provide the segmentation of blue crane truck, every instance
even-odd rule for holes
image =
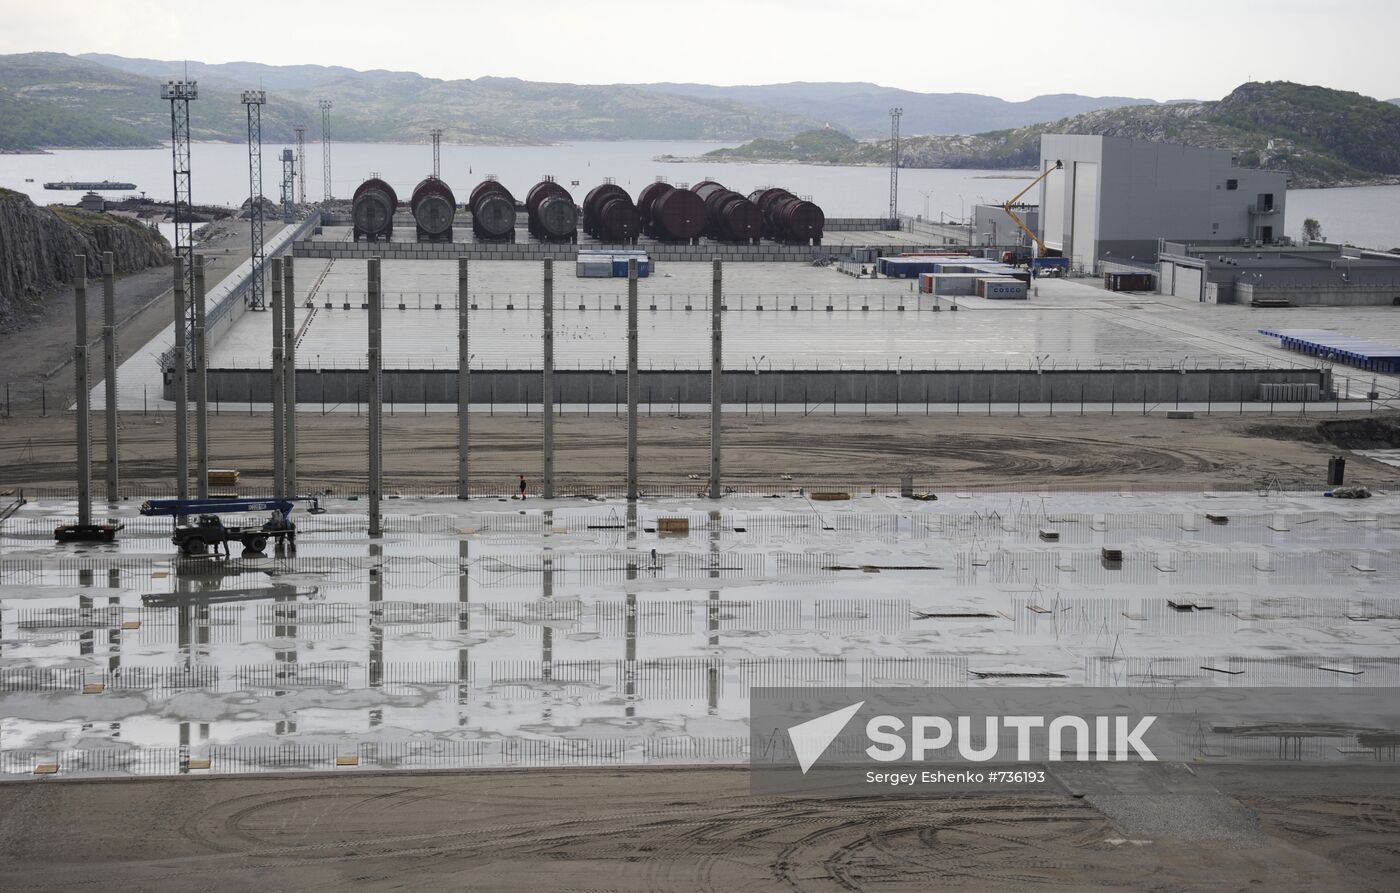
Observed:
[[[261,499],[178,499],[148,500],[141,505],[140,514],[147,516],[168,516],[176,518],[172,541],[183,556],[200,556],[221,551],[229,555],[229,542],[240,542],[248,552],[262,553],[270,539],[295,551],[296,525],[289,517],[297,501],[309,501],[308,512],[312,514],[323,513],[316,498],[305,497],[276,497]],[[260,525],[231,526],[224,523],[220,514],[268,512],[268,520]]]

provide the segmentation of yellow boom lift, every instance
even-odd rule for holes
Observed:
[[[1037,177],[1019,193],[1005,203],[1003,207],[1006,213],[1025,234],[1030,238],[1037,248],[1037,257],[1045,257],[1048,251],[1047,247],[1038,235],[1026,226],[1021,217],[1016,214],[1013,207],[1023,196],[1034,188],[1054,171],[1064,168],[1061,160],[1056,160],[1053,167],[1048,168]]]

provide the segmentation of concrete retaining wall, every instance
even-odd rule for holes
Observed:
[[[530,242],[504,243],[421,243],[405,242],[357,243],[311,239],[298,242],[293,249],[293,257],[330,258],[438,259],[452,260],[463,256],[478,260],[538,261],[548,258],[563,262],[574,262],[581,247],[586,250],[599,250],[608,247],[594,244],[577,245]],[[644,248],[651,259],[658,262],[704,262],[716,258],[729,262],[804,262],[836,256],[851,256],[868,261],[878,253],[885,254],[934,250],[938,246],[850,246],[819,246],[787,245],[765,242],[758,245],[731,245],[707,242],[700,245],[649,243],[639,246],[611,246],[621,249]]]
[[[762,403],[804,404],[856,403],[983,403],[1108,402],[1131,403],[1257,401],[1262,384],[1293,383],[1317,385],[1325,395],[1331,388],[1330,376],[1319,369],[1263,369],[1255,370],[1176,370],[952,371],[765,371],[758,374],[731,371],[724,376],[725,404]],[[383,374],[385,399],[404,404],[456,403],[457,371],[386,369]],[[540,403],[542,374],[536,370],[472,370],[472,401],[475,405]],[[606,404],[625,399],[625,373],[605,370],[555,370],[556,402]],[[310,405],[362,402],[366,376],[362,370],[301,370],[297,374],[298,400]],[[710,383],[708,370],[641,371],[643,402],[705,404],[710,400]],[[270,373],[265,369],[210,369],[209,392],[223,402],[270,402]],[[173,398],[171,382],[166,378],[166,399]]]
[[[1314,286],[1304,285],[1296,287],[1278,286],[1257,286],[1241,282],[1234,289],[1235,303],[1250,304],[1254,299],[1287,300],[1294,306],[1400,306],[1400,285],[1358,285]]]

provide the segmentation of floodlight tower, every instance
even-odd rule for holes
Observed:
[[[441,138],[444,131],[440,128],[435,128],[430,131],[432,142],[432,155],[433,159],[432,168],[432,176],[436,179],[440,178],[440,150]]]
[[[903,113],[902,107],[894,107],[889,110],[891,122],[891,150],[890,173],[889,217],[892,226],[898,228],[898,184],[900,119]]]
[[[262,163],[261,108],[266,100],[265,91],[243,91],[241,98],[247,113],[247,129],[250,193],[250,253],[251,275],[247,303],[251,310],[266,310],[263,272],[264,260],[264,244],[263,240],[264,222],[262,184]]]
[[[185,281],[182,290],[188,302],[184,312],[187,334],[192,337],[193,330],[194,260],[191,184],[189,102],[198,98],[197,81],[171,80],[161,86],[161,98],[169,101],[171,117],[173,187],[173,212],[175,232],[174,254],[184,260],[182,270]]]
[[[331,152],[331,146],[329,133],[330,113],[333,101],[322,99],[318,104],[322,114],[321,127],[321,132],[323,148],[323,200],[328,201],[332,198]]]
[[[303,206],[306,202],[305,193],[306,170],[305,161],[305,137],[306,125],[297,123],[294,127],[296,142],[296,149],[295,168],[300,174],[297,181],[297,194],[296,203]]]
[[[295,157],[292,149],[284,148],[281,155],[282,163],[282,186],[281,195],[284,223],[290,223],[294,222],[296,211],[293,196],[296,177],[295,168]]]

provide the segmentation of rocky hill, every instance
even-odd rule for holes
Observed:
[[[0,188],[0,332],[14,327],[25,315],[37,309],[44,295],[72,281],[75,274],[74,255],[85,254],[89,259],[89,275],[99,277],[101,252],[113,251],[117,272],[123,274],[170,263],[172,255],[168,242],[158,232],[130,219],[64,207],[40,208],[21,193]]]
[[[902,166],[914,168],[1034,168],[1039,160],[1039,135],[1049,132],[1114,136],[1232,150],[1244,166],[1288,170],[1294,187],[1400,182],[1400,107],[1353,93],[1285,82],[1246,83],[1221,100],[1098,110],[1053,122],[974,135],[913,137],[901,141]],[[707,160],[803,161],[808,134],[790,140],[758,142],[706,154]],[[826,153],[821,163],[887,165],[890,151],[888,140],[851,142]]]

